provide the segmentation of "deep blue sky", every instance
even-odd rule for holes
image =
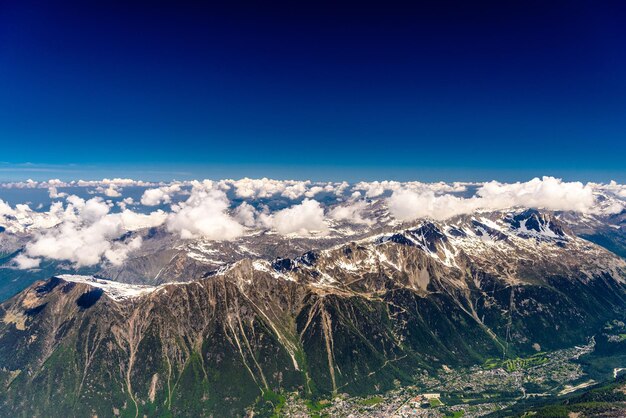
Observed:
[[[478,179],[501,176],[504,180],[540,174],[553,174],[573,178],[626,180],[626,4],[622,2],[531,1],[459,2],[436,1],[409,8],[381,1],[378,6],[305,4],[219,7],[180,2],[161,3],[113,2],[16,1],[0,6],[0,163],[0,179],[36,177],[21,164],[31,162],[43,178],[62,177],[63,170],[84,171],[83,178],[136,172],[158,178],[200,175],[357,178]]]

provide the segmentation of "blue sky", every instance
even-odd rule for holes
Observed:
[[[22,2],[2,6],[0,25],[0,181],[24,178],[130,176],[157,179],[199,177],[263,177],[334,179],[515,180],[546,174],[572,179],[625,181],[626,129],[626,8],[618,2],[434,2],[427,6],[306,5],[221,7],[180,2],[169,5],[78,2]]]

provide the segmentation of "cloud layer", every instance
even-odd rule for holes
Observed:
[[[66,182],[57,180],[0,184],[0,188],[44,189],[51,201],[47,210],[35,210],[23,203],[11,205],[0,199],[0,224],[8,233],[28,237],[28,243],[13,261],[18,268],[36,268],[42,259],[69,261],[78,267],[106,263],[120,265],[142,245],[140,230],[157,226],[183,239],[233,240],[249,232],[267,230],[284,235],[329,235],[337,225],[353,224],[362,226],[377,222],[372,208],[376,207],[379,215],[386,210],[397,221],[410,221],[422,218],[443,220],[457,215],[522,207],[529,207],[597,214],[619,213],[626,207],[626,186],[612,182],[607,184],[570,182],[551,177],[542,177],[525,182],[503,183],[495,181],[484,183],[430,183],[383,181],[355,183],[254,179],[153,183],[124,179]],[[135,199],[125,193],[127,187],[135,188]],[[79,197],[76,193],[81,190],[85,196],[97,195],[91,198]],[[155,205],[162,209],[153,211]]]
[[[215,240],[231,240],[240,236],[244,233],[244,226],[228,214],[229,200],[224,192],[213,188],[212,182],[206,181],[201,184],[195,185],[191,194],[187,201],[173,207],[174,212],[169,215],[167,221],[167,228],[170,232],[179,233],[182,239],[203,238]]]
[[[37,267],[42,258],[68,261],[79,267],[94,265],[104,261],[117,265],[121,264],[127,257],[130,252],[139,248],[142,242],[141,237],[137,236],[127,239],[121,239],[123,233],[160,224],[166,215],[162,212],[155,212],[151,214],[138,214],[128,211],[111,214],[109,205],[98,197],[86,200],[73,195],[68,197],[66,206],[59,202],[53,204],[48,214],[49,228],[38,228],[34,231],[31,241],[26,245],[22,254],[14,260],[21,269]]]
[[[388,202],[390,213],[399,220],[412,220],[420,218],[431,218],[441,220],[457,215],[470,213],[480,210],[501,210],[519,207],[528,207],[581,212],[591,212],[595,203],[593,187],[589,184],[585,185],[579,182],[567,182],[551,177],[543,177],[542,179],[536,178],[528,182],[507,184],[494,181],[486,183],[479,187],[474,196],[467,198],[460,197],[450,194],[437,194],[431,190],[418,191],[404,188],[394,191]]]

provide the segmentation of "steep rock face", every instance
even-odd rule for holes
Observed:
[[[205,279],[154,286],[128,285],[90,277],[61,276],[37,283],[0,306],[0,384],[7,389],[0,393],[0,412],[14,416],[63,416],[241,415],[263,393],[298,390],[305,396],[335,393],[365,394],[390,389],[396,380],[408,384],[417,370],[471,364],[493,357],[531,352],[533,344],[548,350],[582,342],[607,320],[623,313],[626,302],[624,261],[597,246],[574,236],[555,219],[532,212],[506,217],[495,214],[461,217],[445,223],[423,222],[404,229],[273,262],[245,259],[205,274]]]
[[[6,331],[1,346],[2,363],[8,371],[23,370],[11,382],[6,401],[14,405],[14,412],[22,411],[26,415],[50,416],[51,411],[82,417],[96,412],[99,416],[109,416],[116,409],[142,413],[171,411],[175,415],[207,414],[212,411],[232,414],[253,403],[260,389],[286,387],[292,389],[303,385],[304,380],[287,349],[290,341],[280,342],[287,333],[281,330],[288,317],[281,310],[289,310],[290,296],[284,297],[285,287],[278,296],[258,290],[256,303],[264,303],[271,297],[271,308],[266,317],[241,291],[235,282],[218,277],[203,282],[159,287],[147,294],[115,301],[99,288],[55,278],[31,288],[2,308]],[[29,399],[35,393],[39,401],[28,405],[16,400]],[[255,284],[262,287],[263,278],[259,277]]]

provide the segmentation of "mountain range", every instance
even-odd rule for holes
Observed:
[[[339,396],[370,396],[415,383],[417,375],[481,364],[491,358],[516,358],[586,343],[608,321],[624,318],[626,305],[626,262],[618,255],[624,214],[606,220],[530,209],[511,211],[478,212],[441,221],[421,221],[367,227],[360,232],[317,240],[310,238],[280,238],[265,234],[243,238],[244,242],[173,242],[156,228],[141,232],[155,240],[121,268],[103,269],[91,275],[60,274],[35,283],[0,305],[0,386],[0,410],[8,416],[232,416],[277,414],[284,393],[295,393],[308,402]]]

